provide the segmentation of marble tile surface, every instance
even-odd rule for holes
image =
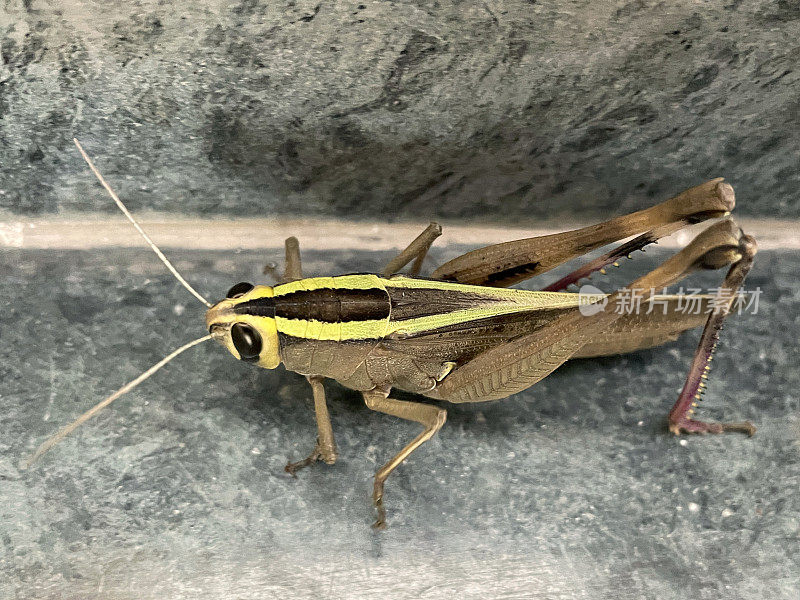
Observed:
[[[449,406],[445,428],[393,475],[386,486],[390,529],[377,534],[368,527],[373,517],[369,499],[372,472],[416,433],[416,427],[368,411],[357,394],[328,381],[327,387],[340,458],[335,466],[318,465],[293,479],[283,472],[285,461],[306,455],[316,435],[308,386],[300,376],[280,370],[264,371],[238,362],[214,344],[203,345],[187,353],[76,432],[30,470],[20,471],[17,462],[59,427],[184,342],[204,334],[203,307],[179,287],[148,250],[77,252],[5,250],[0,258],[0,382],[0,597],[17,599],[82,598],[140,599],[297,598],[721,598],[734,599],[795,598],[800,584],[800,422],[798,418],[798,252],[761,252],[746,287],[762,290],[758,313],[735,318],[725,328],[701,414],[712,419],[751,419],[760,428],[752,440],[739,435],[677,438],[666,433],[665,417],[680,388],[698,336],[693,332],[669,346],[624,356],[570,362],[536,386],[503,402]],[[282,259],[276,253],[169,252],[179,269],[204,294],[217,299],[238,280],[263,281],[262,264]],[[375,271],[389,258],[388,252],[304,252],[306,275]],[[598,286],[621,285],[667,254],[657,250],[630,262]],[[434,250],[432,264],[464,251],[453,246]],[[704,287],[717,284],[720,276],[710,272],[693,280]]]

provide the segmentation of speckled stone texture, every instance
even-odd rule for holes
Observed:
[[[499,403],[448,406],[445,428],[392,476],[386,486],[390,529],[374,534],[369,499],[372,472],[416,433],[418,427],[368,411],[357,393],[326,384],[341,458],[335,466],[319,465],[291,479],[282,466],[310,451],[315,433],[309,387],[302,377],[282,370],[265,371],[237,361],[213,343],[190,351],[58,446],[34,470],[19,471],[17,461],[62,425],[183,342],[203,334],[203,308],[178,286],[147,249],[92,252],[6,251],[0,256],[0,380],[0,597],[19,600],[76,599],[362,598],[733,599],[796,598],[800,583],[800,432],[798,388],[798,253],[761,252],[746,287],[763,289],[757,314],[734,319],[726,327],[701,413],[705,418],[752,419],[760,428],[752,440],[740,435],[676,438],[666,432],[665,415],[678,393],[696,343],[697,332],[666,347],[623,356],[567,364],[532,389]],[[179,269],[211,299],[219,298],[237,280],[263,281],[261,266],[279,255],[171,252]],[[386,253],[304,253],[306,275],[377,270],[390,257]],[[596,283],[605,289],[624,283],[667,254],[655,250]],[[464,248],[434,249],[434,263],[451,258]],[[692,280],[704,287],[720,282],[720,274],[708,273]]]
[[[143,0],[135,2],[7,0],[0,12],[0,211],[22,214],[94,211],[92,182],[69,140],[78,135],[137,210],[149,208],[180,214],[268,215],[274,213],[425,218],[433,216],[534,220],[582,211],[587,218],[610,211],[622,214],[643,197],[661,198],[715,176],[727,176],[738,190],[742,215],[800,216],[798,154],[800,150],[800,4],[786,0],[712,2],[467,0],[458,3],[357,0],[336,3],[307,0],[288,2],[190,0],[180,3]]]

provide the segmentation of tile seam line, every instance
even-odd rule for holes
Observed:
[[[331,250],[352,249],[368,251],[390,250],[404,247],[425,228],[429,221],[391,223],[347,221],[335,219],[253,219],[233,220],[211,219],[179,219],[146,215],[139,221],[160,247],[194,250],[249,250],[282,248],[286,237],[293,235],[299,238],[302,250]],[[91,249],[121,247],[146,247],[145,243],[129,223],[120,219],[88,217],[46,219],[27,219],[23,217],[12,217],[0,220],[0,247],[27,249]],[[550,222],[534,227],[509,227],[497,224],[477,225],[441,220],[444,235],[434,244],[443,247],[454,245],[478,246],[559,232],[583,226],[589,223],[572,222],[559,227]],[[800,249],[800,221],[742,218],[736,220],[747,233],[755,236],[761,250]],[[658,243],[660,247],[675,248],[682,246],[707,225],[702,224],[686,228]]]

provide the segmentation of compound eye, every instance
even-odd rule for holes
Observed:
[[[231,336],[233,344],[243,361],[255,361],[258,359],[262,349],[262,342],[261,337],[256,330],[247,325],[236,323],[231,327]]]
[[[226,296],[229,299],[238,297],[248,292],[254,288],[253,284],[246,282],[240,282],[233,286],[228,292]]]

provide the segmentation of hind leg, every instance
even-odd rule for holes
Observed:
[[[617,249],[590,263],[559,283],[559,289],[578,279],[615,262],[618,258],[672,233],[689,224],[724,215],[731,211],[736,203],[732,187],[719,178],[689,189],[675,197],[651,208],[611,219],[599,224],[567,232],[496,244],[478,249],[451,260],[434,271],[433,278],[469,284],[507,287],[545,272],[557,266],[610,243],[632,236],[640,236]],[[558,291],[549,287],[548,291]]]
[[[709,227],[685,248],[649,273],[633,282],[630,286],[611,295],[605,308],[585,317],[577,308],[559,316],[537,331],[486,351],[448,374],[428,396],[453,402],[476,402],[503,398],[532,386],[590,344],[593,355],[617,351],[630,341],[609,334],[634,302],[644,303],[654,296],[654,292],[680,280],[697,269],[715,269],[732,265],[719,293],[732,298],[750,267],[755,250],[754,240],[743,233],[730,219]],[[740,431],[751,433],[754,428],[748,423],[716,424],[691,419],[695,398],[717,339],[722,322],[730,310],[733,299],[719,311],[712,313],[709,317],[685,387],[669,417],[670,429],[675,432],[705,432]],[[631,338],[647,341],[646,327],[640,327]],[[671,332],[659,334],[656,330],[653,340],[668,338]]]
[[[721,433],[725,431],[739,431],[753,436],[756,428],[748,421],[736,423],[716,423],[700,421],[692,418],[699,401],[701,400],[714,352],[717,346],[724,319],[729,315],[739,289],[751,267],[757,250],[756,242],[751,236],[743,235],[739,248],[741,255],[739,261],[732,265],[715,298],[714,309],[710,314],[705,326],[684,386],[668,417],[670,431],[678,435],[682,433]]]

